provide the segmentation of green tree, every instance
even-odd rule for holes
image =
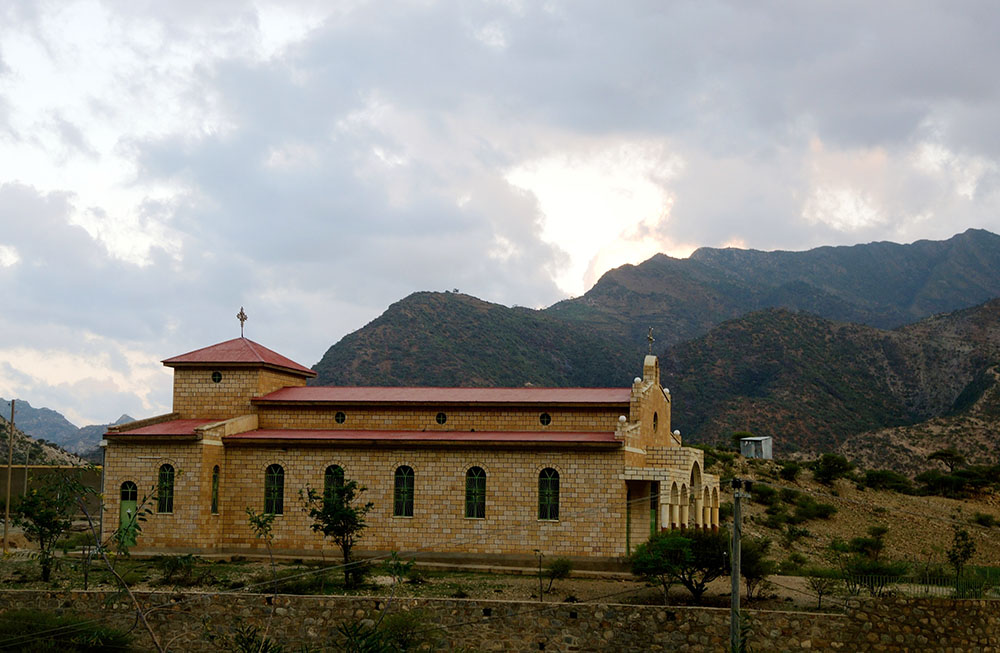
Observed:
[[[563,557],[558,557],[549,562],[545,566],[545,576],[549,579],[549,583],[545,591],[547,593],[551,591],[554,581],[568,578],[573,568],[573,563],[570,559]]]
[[[856,595],[863,587],[873,596],[881,596],[887,584],[904,575],[908,569],[907,563],[881,560],[881,555],[885,547],[884,537],[889,530],[883,526],[873,526],[868,529],[868,536],[852,538],[848,543],[836,538],[831,544],[831,548],[835,554],[849,592]]]
[[[766,538],[743,538],[741,542],[741,560],[740,571],[747,589],[747,599],[752,599],[759,596],[767,584],[767,578],[775,572],[777,567],[777,563],[767,557],[771,544],[771,540]]]
[[[855,467],[844,456],[837,454],[823,453],[813,464],[813,472],[815,480],[826,485],[830,485],[835,480],[845,476]]]
[[[728,573],[729,567],[727,557],[728,535],[724,530],[717,533],[693,531],[689,533],[664,532],[653,535],[649,540],[638,547],[631,558],[631,573],[661,584],[665,603],[670,585],[678,582],[691,593],[696,603],[700,601],[710,582]]]
[[[841,582],[837,570],[818,567],[816,567],[805,570],[806,583],[811,593],[817,597],[817,609],[822,609],[822,598],[833,594]]]
[[[976,546],[969,533],[968,530],[956,523],[953,526],[953,538],[951,547],[946,552],[948,561],[955,571],[956,579],[961,578],[965,566],[975,554],[976,550]]]
[[[78,499],[93,491],[83,484],[79,474],[48,474],[37,481],[29,492],[15,502],[11,510],[11,521],[13,525],[22,528],[26,538],[37,545],[42,580],[49,583],[55,560],[56,543],[72,525],[72,517],[77,511]]]
[[[351,589],[359,583],[363,573],[356,564],[352,565],[351,552],[366,526],[366,515],[375,505],[371,502],[355,504],[360,500],[360,495],[368,489],[353,480],[344,479],[343,484],[335,484],[329,488],[327,492],[319,492],[307,486],[304,493],[299,493],[305,504],[305,510],[313,522],[310,529],[332,539],[342,552],[345,585]]]
[[[954,473],[956,467],[965,464],[965,457],[960,454],[953,446],[930,453],[926,458],[930,461],[937,461],[941,462],[947,466],[950,473]]]

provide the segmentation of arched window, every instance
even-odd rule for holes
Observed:
[[[481,467],[472,467],[466,472],[465,518],[485,518],[486,492],[486,473]]]
[[[264,496],[265,502],[264,512],[268,514],[283,514],[283,504],[284,472],[282,467],[276,463],[268,466],[265,472]]]
[[[545,468],[539,473],[538,492],[538,518],[541,520],[559,520],[559,474],[557,470],[550,468]]]
[[[174,496],[174,481],[175,475],[174,468],[169,464],[163,464],[159,469],[157,488],[157,513],[172,513],[174,504],[173,500]]]
[[[137,500],[137,487],[135,483],[131,481],[126,481],[121,485],[120,492],[120,498],[122,502],[130,501],[135,503]]]
[[[394,489],[394,504],[393,515],[399,517],[412,517],[414,508],[414,472],[412,468],[408,466],[400,466],[395,470]]]
[[[333,498],[335,489],[342,489],[344,484],[344,471],[339,465],[331,465],[326,468],[324,475],[324,500],[329,501]]]
[[[217,465],[213,467],[211,481],[211,514],[219,514],[219,495],[220,473],[220,467]]]

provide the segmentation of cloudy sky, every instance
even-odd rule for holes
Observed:
[[[701,245],[801,250],[824,244],[942,239],[973,226],[1000,232],[1000,14],[992,2],[617,2],[597,1],[227,2],[222,1],[0,2],[0,394],[58,410],[80,425],[169,411],[171,377],[158,360],[239,335],[235,312],[246,306],[248,336],[310,366],[332,344],[414,290],[458,289],[490,301],[540,307],[585,291],[605,270],[661,252],[682,258]]]

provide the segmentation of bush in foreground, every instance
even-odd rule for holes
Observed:
[[[124,632],[79,617],[60,615],[28,609],[17,609],[0,614],[0,642],[4,642],[1,650],[18,651],[25,653],[86,653],[102,651],[129,651],[131,638]]]

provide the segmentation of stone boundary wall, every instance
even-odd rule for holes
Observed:
[[[728,609],[712,608],[639,606],[608,604],[554,604],[466,599],[406,599],[393,600],[389,611],[419,610],[436,643],[435,650],[500,651],[685,651],[692,653],[727,651],[728,644]],[[752,650],[770,652],[820,650],[901,652],[905,651],[1000,652],[1000,600],[892,599],[882,601],[866,600],[848,602],[847,614],[761,611],[748,611],[753,627]],[[205,634],[206,628],[222,633],[241,621],[263,627],[272,604],[271,596],[254,594],[186,593],[138,593],[145,607],[158,607],[148,616],[160,638],[173,651],[214,651]],[[336,650],[330,638],[341,621],[376,620],[385,606],[385,598],[281,596],[273,601],[274,614],[268,633],[292,651],[303,643],[324,650]],[[30,590],[0,592],[0,612],[15,608],[71,612],[127,629],[135,622],[133,608],[125,596],[106,592],[50,592]],[[152,650],[145,633],[140,626],[136,626],[136,650]]]

